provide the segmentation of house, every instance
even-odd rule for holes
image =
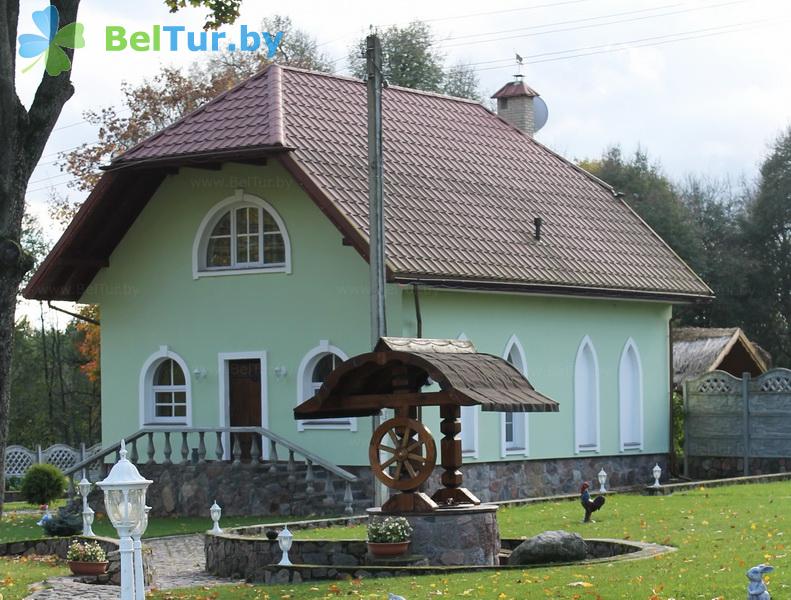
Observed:
[[[369,417],[294,422],[292,409],[317,391],[329,373],[348,357],[370,351],[367,215],[366,89],[360,80],[272,65],[113,160],[78,214],[24,291],[27,298],[99,303],[102,316],[102,428],[106,445],[145,426],[162,428],[261,425],[330,461],[364,473],[371,430]],[[387,264],[387,312],[388,336],[470,339],[478,350],[505,358],[527,376],[536,389],[559,403],[559,412],[535,415],[482,413],[474,406],[463,410],[461,433],[467,486],[484,500],[570,491],[605,467],[612,485],[647,481],[653,463],[668,464],[671,383],[669,329],[673,304],[710,299],[712,291],[607,185],[532,139],[532,103],[536,93],[518,79],[496,94],[502,117],[474,102],[392,86],[383,91]],[[428,407],[422,415],[435,437],[439,435],[437,411]]]
[[[698,378],[705,373],[715,370],[721,370],[739,378],[747,371],[754,377],[766,372],[771,366],[771,357],[764,349],[750,341],[741,328],[721,328],[676,327],[672,329],[674,382],[675,389],[680,390],[685,381]]]

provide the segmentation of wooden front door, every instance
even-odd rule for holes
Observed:
[[[262,427],[261,386],[261,362],[257,359],[245,359],[228,361],[229,387],[229,410],[231,427]],[[239,439],[243,461],[249,461],[251,457],[251,449],[253,434],[240,434]],[[259,451],[261,450],[260,442],[262,438],[258,437]]]

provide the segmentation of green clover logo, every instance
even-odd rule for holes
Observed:
[[[57,8],[51,5],[44,10],[33,12],[32,16],[35,24],[43,35],[31,34],[24,34],[19,36],[20,47],[18,54],[24,58],[30,58],[39,57],[21,71],[25,73],[34,67],[43,57],[46,62],[46,72],[51,76],[56,76],[71,68],[71,63],[63,48],[70,48],[74,49],[83,48],[85,44],[83,36],[84,28],[81,23],[70,23],[58,31],[59,15]]]

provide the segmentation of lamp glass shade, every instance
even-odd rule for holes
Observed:
[[[278,535],[278,542],[279,546],[282,551],[286,552],[290,550],[292,544],[293,536],[291,532],[285,527]]]
[[[89,494],[92,484],[84,477],[78,484],[78,486],[80,493],[83,497],[87,496]]]
[[[598,474],[598,480],[601,485],[605,483],[607,476],[606,472],[602,469]]]

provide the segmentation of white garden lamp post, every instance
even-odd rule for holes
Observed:
[[[210,515],[213,522],[213,526],[210,532],[214,534],[219,534],[223,533],[222,529],[219,526],[219,521],[221,517],[222,511],[221,507],[217,504],[215,499],[213,504],[210,508]]]
[[[149,506],[144,506],[143,515],[141,520],[132,532],[133,545],[134,551],[134,577],[135,587],[134,592],[135,596],[135,600],[144,600],[145,596],[145,590],[144,575],[142,555],[142,545],[141,538],[148,526],[148,515],[151,509]]]
[[[92,524],[94,520],[94,512],[90,507],[88,503],[88,496],[92,485],[84,476],[78,484],[78,488],[83,500],[83,509],[82,513],[83,521],[83,536],[90,537],[96,537],[92,529]]]
[[[657,463],[653,469],[652,468],[652,473],[655,480],[652,486],[653,487],[657,488],[661,486],[660,482],[660,478],[662,473],[662,469]]]
[[[279,547],[283,553],[280,561],[277,565],[288,566],[292,565],[288,555],[288,553],[291,547],[293,538],[293,534],[288,530],[287,526],[284,526],[283,530],[280,531],[277,538]]]
[[[602,467],[597,476],[600,486],[599,493],[606,493],[605,485],[607,478],[607,474]]]
[[[142,477],[135,466],[128,459],[123,439],[120,444],[119,459],[105,479],[97,484],[104,492],[107,514],[119,536],[119,548],[121,560],[121,600],[134,600],[134,565],[133,561],[134,545],[131,535],[133,531],[144,517],[146,489],[153,482]]]

